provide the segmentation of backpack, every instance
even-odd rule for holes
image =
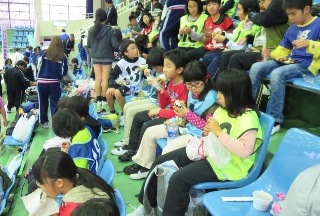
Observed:
[[[270,90],[268,86],[262,83],[261,82],[260,87],[256,100],[257,108],[258,106],[259,110],[266,113],[268,107],[268,103],[270,99],[271,90]]]
[[[3,190],[5,191],[10,185],[12,183],[10,178],[4,169],[0,166],[0,176],[2,177],[3,183]]]
[[[145,183],[144,190],[143,202],[144,210],[145,215],[152,216],[154,215],[161,216],[162,214],[165,201],[166,193],[170,178],[171,178],[172,174],[178,170],[177,166],[173,160],[170,160],[158,165],[152,170],[150,171]],[[191,188],[189,193],[190,199],[188,210],[185,215],[188,216],[202,216],[206,215],[206,208],[202,204],[202,197],[204,194],[204,192],[200,190],[196,190]],[[147,187],[151,179],[154,175],[157,176],[158,181],[157,188],[157,208],[155,209],[152,208],[149,202],[147,192]]]
[[[104,129],[115,129],[119,130],[120,126],[120,123],[119,118],[117,114],[104,114],[98,113],[98,120],[99,122],[103,128]]]

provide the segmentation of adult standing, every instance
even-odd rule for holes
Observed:
[[[105,3],[108,8],[107,16],[107,20],[106,24],[108,24],[112,26],[117,26],[117,17],[118,19],[117,11],[114,5],[113,6],[113,1],[111,0],[105,0]]]
[[[119,42],[117,41],[117,37],[116,33],[111,26],[107,25],[107,14],[102,8],[96,10],[95,17],[94,26],[90,28],[88,32],[88,36],[87,47],[95,52],[91,53],[92,57],[92,61],[94,69],[95,75],[95,92],[97,96],[97,106],[107,105],[106,98],[106,92],[108,88],[108,83],[109,75],[111,70],[112,62],[115,62],[114,56],[114,52],[119,50]],[[102,88],[102,93],[100,92]]]
[[[71,51],[74,51],[74,42],[75,44],[74,38],[74,34],[70,34],[70,35],[67,39],[66,38],[63,42],[65,53],[67,55],[69,55]]]
[[[67,57],[65,54],[64,46],[61,40],[58,36],[54,36],[51,41],[48,49],[42,52],[41,53],[38,59],[38,71],[39,69],[38,78],[39,104],[40,104],[40,118],[39,122],[41,127],[48,128],[48,122],[49,122],[47,113],[48,111],[48,101],[50,98],[50,105],[51,115],[53,116],[57,109],[57,104],[60,98],[61,93],[60,86],[60,81],[62,77],[67,75],[68,67],[68,62]]]
[[[62,32],[59,37],[60,37],[62,41],[64,41],[69,38],[69,35],[67,34],[65,29],[62,29]]]

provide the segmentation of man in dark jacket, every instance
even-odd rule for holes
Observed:
[[[108,24],[112,26],[117,26],[117,17],[118,19],[117,11],[114,5],[113,6],[113,1],[111,0],[105,0],[106,4],[107,8],[108,6],[107,16],[107,20],[106,24]]]
[[[24,70],[25,72],[27,68],[27,64],[22,60],[19,60],[14,67],[7,70],[4,75],[4,79],[7,86],[7,90],[8,104],[7,109],[8,107],[8,113],[11,113],[11,108],[16,106],[16,110],[18,110],[20,106],[21,102],[22,92],[25,88],[25,86],[34,86],[37,84],[34,82],[32,82],[24,76]]]
[[[67,39],[66,38],[63,42],[66,55],[69,55],[71,51],[74,51],[74,42],[75,44],[74,38],[74,34],[70,34],[70,35]]]

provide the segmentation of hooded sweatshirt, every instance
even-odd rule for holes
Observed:
[[[92,61],[95,62],[113,62],[115,61],[114,56],[114,52],[118,51],[119,47],[119,42],[117,41],[117,37],[115,31],[109,25],[103,24],[101,30],[96,37],[93,36],[93,32],[94,26],[89,29],[88,34],[87,47],[92,50],[91,51]]]

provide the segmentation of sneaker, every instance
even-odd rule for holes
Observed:
[[[136,153],[136,151],[134,150],[128,149],[124,154],[118,157],[119,160],[122,161],[128,161],[132,160],[132,158]]]
[[[135,211],[131,213],[126,215],[127,216],[144,216],[144,209],[143,205],[140,205]]]
[[[49,127],[48,122],[44,122],[46,123],[40,123],[40,126],[43,128],[48,128]]]
[[[107,106],[108,105],[107,101],[102,101],[102,106]]]
[[[275,124],[272,130],[271,135],[273,135],[274,134],[280,130],[280,124],[279,123],[275,123]]]
[[[143,167],[136,163],[133,164],[125,167],[124,166],[124,170],[123,168],[124,173],[129,175],[132,174],[139,173],[137,172],[143,168]]]
[[[124,139],[121,140],[115,143],[114,144],[115,147],[121,147],[125,145],[124,140]]]
[[[149,172],[149,169],[143,167],[143,168],[138,171],[138,173],[134,173],[129,175],[130,179],[136,180],[141,179],[143,179],[147,177]]]
[[[97,101],[97,106],[102,106],[102,101]]]
[[[120,126],[122,126],[123,128],[124,124],[124,116],[123,114],[120,118]]]
[[[111,152],[110,150],[111,154],[115,155],[120,156],[124,154],[128,151],[128,147],[126,144],[125,146],[117,148],[118,149],[112,149]]]

